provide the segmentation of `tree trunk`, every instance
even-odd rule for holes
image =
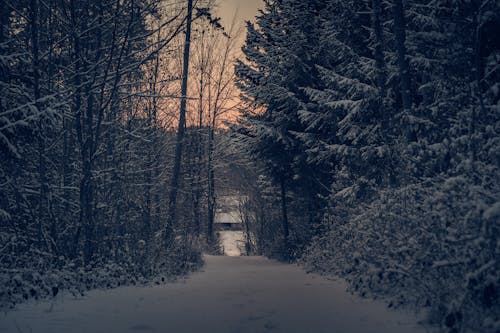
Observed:
[[[412,105],[410,71],[408,62],[406,58],[407,52],[405,44],[406,40],[406,31],[405,12],[402,0],[394,0],[393,12],[397,54],[399,71],[400,85],[400,90],[402,99],[403,109],[405,113],[409,113]]]
[[[87,109],[92,106],[90,94],[91,87],[88,83],[85,93],[87,97],[87,107],[84,113],[82,83],[82,73],[86,73],[88,67],[85,61],[82,61],[82,54],[84,51],[86,40],[82,40],[82,36],[79,31],[86,31],[86,26],[80,26],[79,18],[83,13],[82,8],[77,7],[78,1],[70,0],[72,25],[76,28],[73,36],[74,72],[74,102],[75,124],[80,152],[80,156],[82,164],[82,176],[79,189],[79,207],[80,205],[79,220],[74,239],[74,255],[78,255],[79,244],[80,238],[83,233],[84,241],[84,263],[88,264],[92,257],[92,184],[92,172],[90,154],[91,146],[92,122],[92,110]]]
[[[0,54],[6,54],[4,47],[6,46],[4,44],[8,37],[7,32],[9,20],[9,16],[10,12],[7,8],[6,1],[4,0],[0,0]],[[0,62],[0,82],[7,82],[7,64],[3,62]],[[0,114],[3,114],[4,110],[3,109],[3,103],[0,103]]]
[[[265,219],[265,215],[263,207],[259,207],[259,235],[258,239],[259,251],[259,255],[263,255],[264,253],[264,233]]]
[[[372,27],[374,31],[375,43],[375,48],[376,76],[377,84],[381,101],[381,103],[386,96],[386,66],[384,56],[384,44],[383,31],[381,23],[381,0],[372,0]]]
[[[203,125],[203,109],[204,105],[203,101],[204,97],[204,75],[206,69],[204,65],[205,64],[204,53],[202,54],[200,70],[199,89],[200,87],[198,106],[198,130],[195,135],[195,165],[193,179],[193,208],[194,212],[193,219],[195,236],[199,238],[201,231],[201,198],[202,190],[201,186],[203,163],[203,151],[202,147],[203,143],[202,137]],[[204,46],[204,33],[202,31],[201,44],[202,50]]]
[[[216,201],[215,196],[215,175],[213,163],[213,157],[214,147],[215,133],[214,124],[211,124],[209,128],[209,136],[208,159],[208,208],[208,212],[207,235],[207,242],[210,246],[213,241],[213,229],[215,214],[215,205]]]
[[[246,199],[242,205],[241,204],[242,208],[241,210],[242,214],[241,215],[243,219],[245,230],[245,252],[246,256],[250,256],[252,247],[251,240],[250,222],[249,211],[249,207],[248,202]]]
[[[282,221],[283,235],[283,244],[285,253],[283,253],[285,259],[289,259],[289,225],[287,208],[286,189],[285,179],[283,177],[280,182],[281,198]]]
[[[45,190],[46,186],[45,167],[45,143],[43,135],[43,121],[40,109],[41,108],[40,101],[41,92],[40,89],[40,74],[39,70],[40,65],[39,52],[39,5],[38,0],[30,0],[30,10],[32,49],[32,60],[33,82],[34,102],[35,108],[38,113],[38,162],[39,184],[38,211],[37,217],[38,223],[38,235],[39,249],[43,246],[44,235],[43,227],[45,212]]]
[[[400,90],[402,101],[402,123],[400,124],[403,141],[399,146],[398,144],[399,153],[403,158],[403,172],[401,176],[401,183],[408,183],[411,174],[409,162],[408,160],[404,158],[405,154],[406,144],[416,139],[414,133],[414,132],[408,123],[408,119],[411,113],[411,109],[412,105],[410,71],[408,62],[406,58],[407,51],[405,46],[406,36],[405,12],[402,0],[394,0],[393,10],[395,37],[397,56],[399,70]],[[406,207],[407,199],[406,190],[403,195],[403,206]]]
[[[173,237],[174,225],[176,218],[176,211],[178,187],[179,186],[180,170],[182,159],[183,143],[185,131],[188,83],[191,35],[191,31],[193,7],[193,0],[188,0],[188,9],[186,27],[186,33],[183,57],[183,68],[181,92],[181,98],[180,113],[176,143],[175,156],[170,189],[167,222],[165,230],[165,239],[167,248],[171,245]]]

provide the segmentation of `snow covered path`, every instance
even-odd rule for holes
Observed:
[[[383,303],[360,299],[345,292],[344,282],[327,280],[319,276],[305,273],[297,266],[278,263],[261,257],[221,257],[207,256],[203,271],[195,273],[184,281],[155,287],[124,287],[107,291],[91,291],[85,298],[75,299],[67,295],[56,300],[22,305],[15,311],[0,315],[0,332],[67,333],[75,332],[104,333],[147,332],[176,333],[281,332],[376,333],[401,333],[426,332],[422,327],[417,327],[413,316],[387,309]]]

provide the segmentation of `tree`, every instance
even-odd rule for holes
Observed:
[[[291,1],[265,1],[265,8],[257,19],[256,26],[249,23],[246,44],[243,49],[247,61],[239,61],[236,68],[240,87],[251,109],[259,109],[257,113],[250,111],[245,114],[244,126],[252,130],[246,139],[255,157],[265,162],[267,171],[280,188],[283,245],[285,256],[289,256],[289,205],[287,197],[290,190],[307,199],[309,203],[316,202],[315,196],[322,191],[321,183],[323,175],[316,173],[307,160],[302,142],[296,134],[304,131],[300,116],[301,112],[308,109],[309,98],[301,88],[315,84],[318,73],[314,64],[320,61],[321,53],[317,31],[319,25],[318,14],[326,10],[324,3],[315,1],[306,3]]]
[[[191,37],[191,29],[193,10],[193,4],[192,0],[188,0],[187,7],[186,34],[183,57],[182,85],[181,92],[181,99],[180,112],[176,142],[175,157],[173,169],[169,199],[168,218],[166,223],[165,238],[166,246],[169,247],[172,241],[173,229],[173,225],[175,222],[175,218],[177,199],[177,194],[179,182],[180,168],[182,159],[183,143],[185,130],[187,97],[190,53]]]
[[[248,24],[248,36],[244,50],[246,59],[237,65],[239,84],[249,106],[242,125],[236,130],[252,155],[262,163],[276,185],[284,178],[288,189],[281,187],[282,221],[306,219],[304,211],[295,212],[293,208],[309,198],[324,194],[329,205],[319,206],[323,218],[303,259],[310,268],[343,275],[360,294],[382,295],[391,299],[392,305],[429,306],[436,322],[446,331],[493,330],[499,318],[492,313],[499,308],[491,296],[498,288],[498,265],[492,260],[498,253],[493,234],[499,225],[492,220],[497,216],[498,188],[498,151],[492,144],[497,143],[498,103],[498,41],[491,32],[498,26],[498,4],[490,1],[470,2],[422,1],[327,1],[320,4],[290,1],[267,1],[256,25]],[[300,223],[290,223],[295,238]],[[302,179],[314,185],[308,192]],[[287,234],[284,224],[281,234]]]
[[[105,265],[112,264],[127,268],[127,277],[150,277],[162,271],[171,274],[182,273],[200,263],[199,251],[193,247],[183,248],[176,246],[169,251],[159,246],[158,232],[165,227],[159,223],[168,215],[163,207],[167,201],[166,174],[159,170],[169,163],[170,136],[168,118],[162,113],[169,104],[176,104],[178,93],[161,95],[173,86],[174,78],[165,79],[159,69],[162,65],[174,67],[174,59],[164,58],[176,47],[172,44],[182,33],[187,17],[175,2],[162,4],[166,10],[155,0],[112,1],[107,4],[96,1],[6,1],[0,2],[0,88],[2,95],[0,102],[0,229],[0,265],[9,285],[0,302],[16,302],[23,299],[27,280],[20,289],[11,277],[18,272],[24,277],[38,271],[42,276],[52,276],[51,270],[63,270],[75,282],[78,269],[85,275],[86,288],[102,284],[101,274]],[[31,297],[52,294],[50,283],[39,280]],[[56,286],[69,287],[66,281],[55,281]]]

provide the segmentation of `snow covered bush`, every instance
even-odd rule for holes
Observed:
[[[498,237],[500,230],[498,203],[500,199],[500,174],[498,168],[442,179],[438,182],[428,181],[397,189],[384,189],[369,203],[356,200],[355,193],[343,200],[334,197],[329,212],[325,216],[324,227],[327,231],[316,239],[302,260],[309,270],[343,276],[349,281],[352,289],[364,296],[382,296],[388,299],[390,306],[412,306],[418,309],[425,308],[429,310],[430,320],[449,332],[497,332],[500,318],[500,261],[500,243]]]
[[[203,263],[200,249],[192,248],[183,248],[179,246],[174,249],[160,264],[150,265],[138,258],[129,257],[126,261],[118,262],[109,259],[96,262],[91,266],[83,266],[79,263],[69,260],[64,257],[52,258],[51,262],[56,261],[56,265],[38,259],[36,265],[29,265],[0,269],[0,309],[5,310],[13,308],[18,304],[31,299],[39,299],[55,297],[61,293],[70,294],[74,296],[82,296],[86,291],[94,289],[108,289],[122,286],[139,284],[144,285],[153,283],[158,284],[165,283],[198,269]]]

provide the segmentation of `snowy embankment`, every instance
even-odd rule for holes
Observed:
[[[345,292],[346,284],[340,280],[328,280],[313,274],[306,274],[297,266],[279,263],[260,257],[219,257],[207,256],[205,271],[195,273],[185,281],[152,287],[126,287],[105,291],[93,291],[83,298],[75,299],[67,294],[52,301],[23,304],[16,310],[1,315],[0,332],[31,332],[35,333],[64,332],[122,333],[139,331],[188,333],[203,332],[253,332],[282,332],[391,333],[410,333],[425,332],[424,328],[417,325],[417,319],[412,315],[388,309],[383,303],[362,299]]]
[[[119,263],[101,263],[95,267],[79,267],[73,264],[61,265],[60,269],[39,267],[21,267],[13,269],[0,269],[0,311],[8,311],[23,303],[33,300],[51,299],[58,296],[62,293],[76,297],[80,297],[86,294],[89,290],[100,289],[111,289],[124,286],[159,284],[175,280],[180,276],[184,276],[197,269],[203,265],[200,252],[193,251],[188,253],[174,253],[160,264],[154,264],[149,261],[130,260]]]

